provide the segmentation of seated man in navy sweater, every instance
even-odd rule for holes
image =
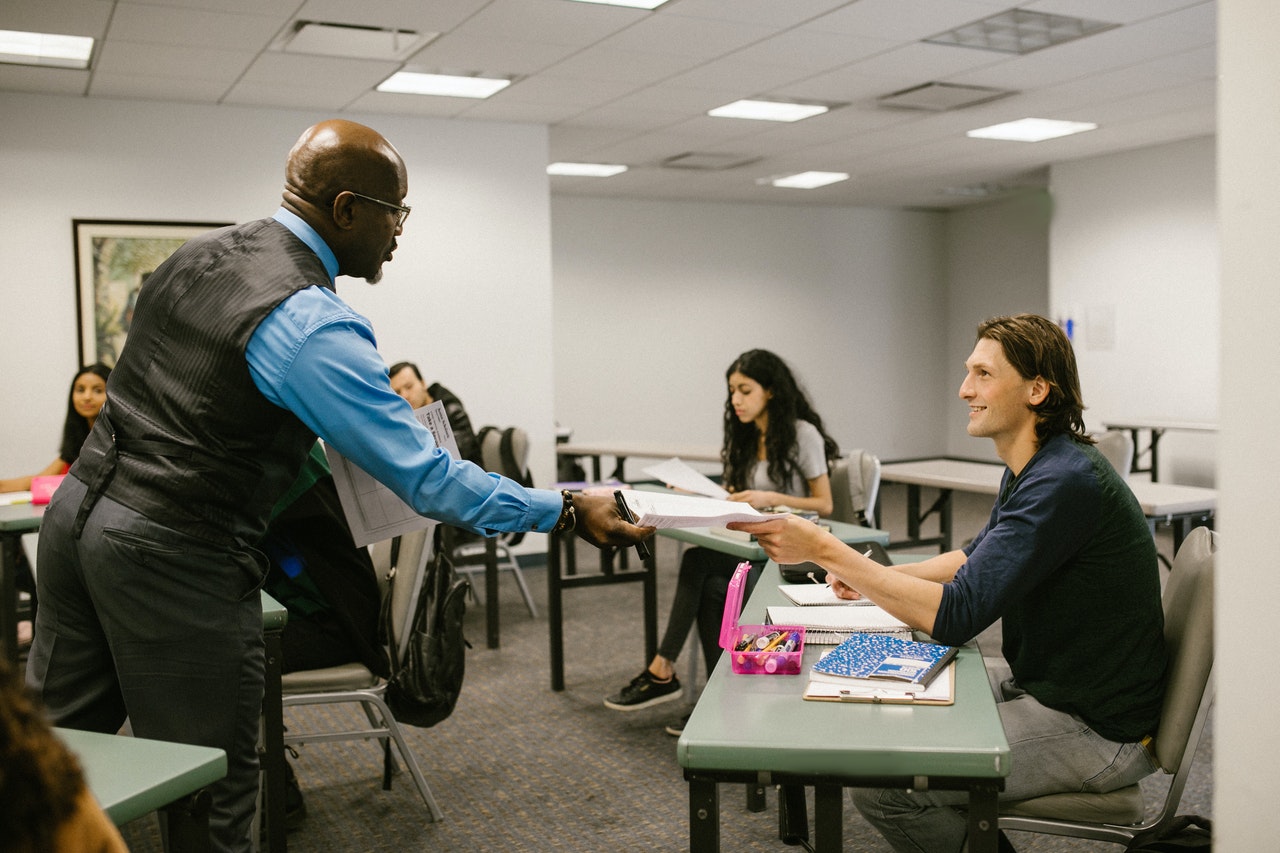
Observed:
[[[842,598],[865,595],[907,623],[946,644],[962,644],[1002,618],[1003,652],[1009,671],[996,689],[1002,723],[1010,745],[1012,770],[1000,799],[1019,800],[1061,792],[1108,792],[1135,783],[1158,767],[1146,747],[1160,717],[1166,662],[1157,556],[1145,517],[1131,491],[1084,432],[1078,374],[1069,339],[1053,322],[1035,315],[993,318],[981,324],[959,393],[968,406],[968,434],[991,439],[1007,468],[988,524],[966,547],[917,563],[887,568],[867,558],[815,525],[796,517],[733,527],[753,532],[771,559],[783,564],[811,560],[825,567]],[[856,790],[854,803],[896,850],[905,853],[959,853],[966,844],[965,791]]]

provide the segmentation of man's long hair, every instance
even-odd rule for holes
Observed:
[[[1000,344],[1007,359],[1024,379],[1043,378],[1050,388],[1044,401],[1032,408],[1036,416],[1036,436],[1039,447],[1055,435],[1066,434],[1080,443],[1091,444],[1095,441],[1086,433],[1083,418],[1084,406],[1080,389],[1077,366],[1071,341],[1057,324],[1041,316],[1032,314],[993,317],[980,324],[977,333],[977,340],[988,339]]]

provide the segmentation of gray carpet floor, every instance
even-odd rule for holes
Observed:
[[[675,741],[662,727],[689,711],[690,685],[683,700],[636,712],[620,713],[603,708],[602,697],[622,686],[644,666],[640,585],[630,584],[579,589],[566,593],[566,690],[551,692],[545,607],[536,620],[530,617],[511,577],[501,582],[502,644],[496,651],[484,647],[483,607],[472,605],[467,614],[468,635],[474,647],[468,654],[466,684],[455,714],[431,730],[407,728],[408,738],[445,817],[433,824],[408,775],[399,775],[390,791],[380,789],[381,752],[374,742],[305,744],[294,762],[305,795],[308,817],[288,838],[290,850],[332,853],[351,851],[675,851],[688,850],[687,787],[675,758]],[[722,849],[729,851],[777,851],[787,849],[777,837],[776,792],[770,790],[765,812],[746,811],[742,786],[724,784],[721,788]],[[1212,731],[1207,732],[1180,811],[1210,816]],[[1010,836],[1021,853],[1065,853],[1120,850],[1116,845],[1015,833]],[[845,851],[889,851],[888,847],[845,800]],[[355,709],[290,709],[285,724],[300,730],[358,721]],[[660,622],[663,627],[676,572],[676,543],[658,539]],[[126,838],[136,852],[160,850],[153,818],[126,827]],[[957,529],[976,531],[990,508],[979,504],[957,514]],[[881,526],[902,531],[900,497],[888,492]],[[545,571],[536,567],[524,571],[540,605],[545,601]],[[593,566],[594,555],[583,545],[578,565]],[[990,632],[981,639],[985,648],[999,637]],[[1149,802],[1161,783],[1151,779]],[[1168,554],[1167,533],[1161,547]]]

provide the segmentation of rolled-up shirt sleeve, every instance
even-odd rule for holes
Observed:
[[[292,412],[329,445],[394,492],[419,514],[492,535],[499,532],[549,531],[559,516],[563,504],[559,492],[527,488],[450,455],[436,446],[431,433],[414,416],[408,403],[391,390],[386,366],[378,352],[371,324],[327,288],[316,286],[303,289],[286,299],[258,326],[245,351],[254,383],[269,401]]]

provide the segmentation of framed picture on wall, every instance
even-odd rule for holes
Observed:
[[[146,279],[156,267],[191,237],[230,223],[164,222],[74,219],[73,224],[76,269],[77,311],[81,364],[101,362],[114,367],[127,336],[138,294]]]

